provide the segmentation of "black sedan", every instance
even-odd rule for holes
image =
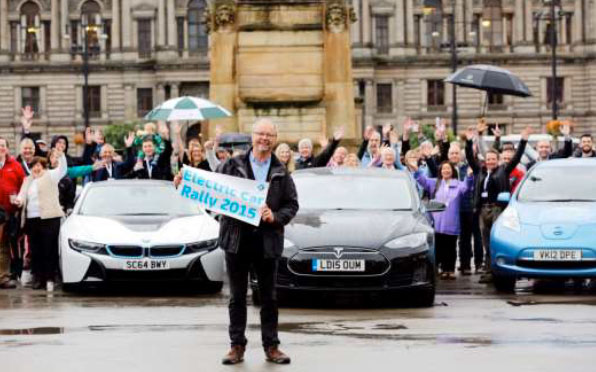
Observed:
[[[422,306],[433,306],[435,292],[435,262],[433,229],[426,212],[443,210],[442,204],[424,205],[420,200],[412,178],[407,172],[377,169],[319,168],[298,171],[293,174],[299,197],[300,211],[285,231],[284,252],[279,264],[277,279],[278,294],[283,298],[293,291],[314,291],[334,293],[348,293],[383,292],[387,296],[396,297],[406,293],[412,294],[413,301]],[[258,300],[257,287],[253,281],[253,292]]]

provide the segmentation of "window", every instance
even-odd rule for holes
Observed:
[[[138,117],[144,117],[149,111],[153,109],[153,88],[137,88],[137,113]]]
[[[140,58],[150,58],[152,49],[151,26],[151,19],[138,19],[138,49]]]
[[[33,2],[29,1],[22,5],[21,10],[21,24],[25,24],[25,31],[24,29],[25,36],[23,52],[25,53],[24,59],[32,59],[36,58],[39,51],[39,40],[41,29],[40,29],[39,6]]]
[[[11,38],[11,44],[10,49],[12,54],[14,55],[18,53],[18,22],[11,22],[10,24]]]
[[[23,87],[21,91],[21,107],[31,106],[37,118],[39,114],[40,104],[40,98],[39,87]]]
[[[203,14],[205,10],[205,0],[192,0],[189,5],[188,16],[188,27],[189,49],[190,53],[203,53],[207,51],[208,47],[208,37],[206,31],[205,26],[202,22]]]
[[[440,47],[442,39],[443,31],[443,14],[442,5],[439,4],[433,11],[425,15],[425,36],[424,34],[426,48],[427,47],[435,49]]]
[[[43,21],[43,26],[44,26],[43,30],[44,34],[44,53],[49,54],[51,50],[51,22],[49,21]]]
[[[104,33],[107,37],[105,41],[105,51],[108,56],[111,52],[111,46],[112,48],[111,41],[112,37],[111,34],[112,30],[111,25],[111,21],[109,20],[104,20]]]
[[[566,17],[566,30],[565,28],[566,38],[567,44],[572,44],[574,40],[573,39],[573,32],[572,32],[574,24],[573,23],[573,14],[568,14],[564,17]]]
[[[96,118],[101,117],[101,86],[89,86],[88,89],[87,106],[89,110],[89,117]]]
[[[376,42],[377,52],[380,54],[389,54],[389,30],[388,26],[389,22],[389,16],[376,16],[375,20]]]
[[[551,22],[550,21],[546,21],[544,35],[543,44],[546,45],[550,46],[552,42],[553,32],[555,39],[555,43],[558,43],[559,41],[556,33],[552,26]]]
[[[377,112],[382,113],[391,113],[393,108],[392,95],[392,84],[377,84]]]
[[[553,101],[553,97],[556,97],[557,103],[563,102],[564,94],[564,78],[560,77],[557,77],[555,82],[556,86],[555,90],[555,94],[553,94],[553,81],[551,77],[550,77],[546,79],[547,81],[547,103],[551,105]]]
[[[487,47],[492,51],[497,50],[503,45],[503,17],[501,4],[501,0],[484,0],[484,6],[482,18],[483,45]]]
[[[204,98],[209,99],[209,82],[184,82],[186,83],[181,83],[180,88],[180,96],[190,96]]]
[[[488,93],[488,104],[492,106],[499,106],[504,104],[504,96],[501,94],[492,93]]]
[[[177,20],[177,46],[179,54],[181,57],[185,48],[184,43],[184,18],[182,17],[178,17]]]
[[[444,82],[441,80],[427,80],[427,106],[432,107],[443,106],[445,105],[444,92]]]

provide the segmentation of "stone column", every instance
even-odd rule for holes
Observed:
[[[356,12],[357,21],[351,25],[351,40],[352,44],[359,44],[362,42],[360,32],[360,27],[362,20],[362,16],[359,12],[360,6],[360,1],[362,0],[354,0],[352,3],[355,14]]]
[[[174,0],[167,0],[167,43],[168,47],[175,49],[176,47],[176,42],[177,38],[176,31],[175,6]]]
[[[121,19],[120,0],[112,0],[112,24],[111,31],[112,35],[110,35],[111,39],[111,44],[112,52],[119,51],[121,44]]]
[[[60,29],[61,29],[59,13],[59,5],[57,1],[51,1],[51,31],[50,29],[51,36],[51,52],[54,53],[59,49]]]
[[[415,40],[414,19],[413,4],[413,0],[406,0],[406,10],[405,21],[407,25],[407,39],[406,41],[409,46],[413,46]]]
[[[404,11],[404,0],[396,0],[394,16],[394,20],[390,18],[390,22],[394,25],[395,29],[395,41],[399,47],[403,47],[405,44],[405,31],[406,23]]]
[[[345,21],[343,26],[338,26],[337,29],[326,27],[323,38],[324,53],[323,74],[325,96],[324,94],[326,116],[325,116],[328,135],[338,128],[344,125],[347,138],[356,138],[357,134],[356,126],[354,98],[352,87],[353,82],[352,77],[352,61],[349,32],[349,21]]]
[[[8,12],[8,0],[0,0],[0,54],[8,51],[9,49],[10,37],[9,33]]]
[[[155,105],[158,105],[164,102],[165,100],[165,85],[162,83],[158,83],[156,86],[156,100]]]
[[[465,9],[466,9],[465,13],[466,31],[465,29],[464,40],[465,40],[472,45],[474,44],[475,38],[470,37],[469,33],[473,30],[472,25],[474,17],[473,8],[473,1],[471,0],[465,0]]]
[[[175,82],[176,83],[171,83],[171,95],[170,99],[179,97],[179,83]]]
[[[137,115],[136,108],[137,110],[136,97],[136,93],[133,84],[125,84],[124,87],[125,114],[125,120],[132,120],[137,119]]]
[[[513,34],[514,45],[516,45],[524,40],[524,23],[523,8],[523,4],[524,0],[515,0],[515,10],[514,15],[515,19],[514,22],[514,36]]]
[[[158,4],[159,4],[158,11],[158,17],[157,21],[158,23],[157,42],[157,46],[161,48],[161,47],[165,46],[166,40],[166,32],[165,9],[165,5],[164,1],[159,1]]]
[[[527,44],[531,44],[533,41],[533,22],[532,3],[527,1],[524,1],[525,11],[525,31],[524,40]]]
[[[573,26],[572,35],[574,44],[580,44],[582,39],[583,18],[582,0],[575,0],[574,5]]]
[[[466,39],[464,33],[465,28],[464,9],[464,0],[451,0],[456,2],[455,17],[455,27],[456,41],[460,42]]]
[[[370,4],[369,0],[362,0],[363,4],[363,12],[362,16],[363,30],[363,42],[365,46],[369,47],[372,41],[371,34],[371,19]]]
[[[70,40],[63,37],[67,34],[70,36],[70,33],[68,32],[67,25],[69,25],[68,14],[68,0],[61,0],[60,7],[60,17],[61,23],[60,34],[61,48],[63,52],[67,52],[70,46],[70,42],[74,42],[74,40]]]
[[[130,51],[131,45],[131,13],[130,0],[122,0],[122,48]]]
[[[371,79],[365,79],[365,95],[364,104],[365,110],[364,108],[365,114],[365,126],[373,125],[373,116],[375,109],[375,96],[373,80]]]

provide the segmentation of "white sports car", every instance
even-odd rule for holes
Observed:
[[[95,284],[105,282],[182,281],[192,283],[204,291],[217,292],[222,288],[224,271],[223,254],[217,245],[219,225],[215,220],[196,205],[180,198],[171,182],[144,180],[114,180],[87,184],[76,203],[72,213],[60,228],[60,265],[65,290],[74,289],[86,284]]]

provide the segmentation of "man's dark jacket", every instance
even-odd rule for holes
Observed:
[[[164,140],[165,146],[164,151],[160,154],[156,164],[152,168],[151,177],[147,168],[147,161],[143,160],[143,168],[137,170],[133,170],[129,173],[128,178],[139,179],[146,179],[169,180],[173,179],[170,161],[171,160],[172,148],[170,141]]]
[[[272,153],[270,167],[267,179],[269,186],[266,202],[267,206],[272,210],[274,217],[274,223],[261,222],[258,229],[263,234],[263,250],[265,258],[277,258],[281,256],[284,244],[284,226],[288,224],[296,214],[299,208],[296,189],[293,181],[287,170]],[[244,234],[252,232],[256,227],[226,216],[222,216],[220,222],[219,246],[227,253],[237,253]],[[217,171],[224,174],[247,179],[255,179],[249,159],[250,149],[246,154],[237,156],[229,159],[219,167]]]
[[[502,192],[511,192],[511,188],[509,178],[510,173],[516,168],[519,163],[527,145],[527,141],[522,139],[513,158],[509,163],[500,165],[491,172],[489,181],[487,187],[488,196],[487,203],[493,204],[497,202],[498,194]],[[475,178],[473,205],[477,211],[481,206],[481,195],[484,189],[484,183],[488,173],[487,168],[479,164],[473,155],[473,144],[471,140],[466,141],[466,156],[468,164],[472,167]]]
[[[302,157],[296,160],[296,170],[309,168],[322,167],[326,167],[328,163],[332,157],[335,151],[338,146],[340,141],[333,138],[328,145],[323,149],[319,155],[315,156],[311,156],[305,159]]]
[[[573,150],[573,146],[572,141],[570,138],[565,140],[563,149],[560,150],[556,152],[551,153],[547,158],[546,160],[556,159],[561,158],[567,158],[572,156]],[[532,160],[525,166],[528,170],[534,166],[537,162],[537,160]]]

